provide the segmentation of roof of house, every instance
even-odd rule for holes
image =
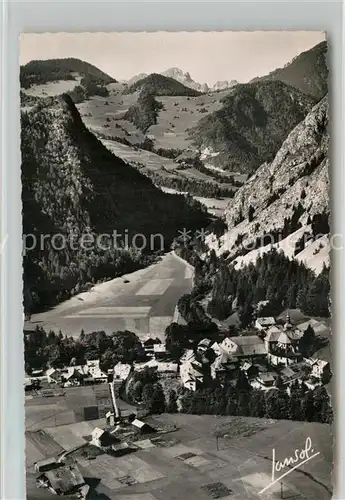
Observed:
[[[50,367],[52,368],[47,369],[45,374],[48,376],[50,376],[56,372],[55,368],[54,368]]]
[[[184,353],[180,360],[183,361],[185,361],[196,358],[195,357],[195,354],[193,350],[191,349],[187,349]]]
[[[118,362],[114,367],[114,374],[117,374],[127,377],[131,370],[131,365],[126,363]]]
[[[276,342],[278,339],[281,333],[281,330],[276,326],[272,326],[268,328],[265,340],[271,342]]]
[[[203,374],[194,366],[192,362],[185,362],[180,368],[180,376],[184,383],[188,380],[192,380],[201,379],[203,378]]]
[[[130,445],[126,442],[118,442],[120,443],[112,444],[111,447],[114,452],[130,449]]]
[[[230,340],[234,342],[239,348],[236,354],[239,355],[249,356],[252,355],[261,355],[266,354],[266,351],[264,343],[257,335],[253,335],[251,336],[245,336],[231,337]]]
[[[146,430],[152,430],[154,433],[155,429],[147,423],[143,421],[136,418],[131,422],[133,426],[139,429]]]
[[[305,330],[310,326],[312,327],[315,333],[320,334],[326,333],[330,331],[330,327],[328,326],[323,322],[316,320],[312,317],[311,319],[302,323],[297,326],[298,330],[304,333]]]
[[[275,381],[275,378],[273,373],[267,372],[268,373],[263,373],[258,376],[258,379],[264,383],[271,383]]]
[[[100,363],[100,360],[98,359],[94,360],[87,360],[86,364],[88,365],[86,366],[94,367],[98,367]]]
[[[147,334],[141,338],[141,342],[144,344],[150,341],[150,343],[154,342],[156,344],[160,344],[163,342],[157,337],[153,337],[152,335],[148,334]]]
[[[248,362],[244,362],[242,366],[241,367],[242,370],[245,371],[249,370],[252,366],[253,367],[252,363]]]
[[[223,366],[227,364],[229,359],[228,355],[224,352],[223,353],[216,357],[214,361],[211,366],[216,370],[226,370],[226,368],[227,367]]]
[[[57,462],[55,457],[51,457],[49,458],[35,462],[35,466],[39,468],[39,467],[43,467],[56,464],[56,462]]]
[[[281,332],[278,338],[278,343],[281,344],[286,345],[291,344],[291,341],[289,337],[286,332]]]
[[[205,338],[201,340],[198,344],[198,346],[203,346],[207,347],[210,346],[210,345],[212,341],[209,339],[207,338]]]
[[[52,487],[55,491],[59,490],[64,493],[68,493],[77,487],[85,484],[84,479],[76,464],[67,465],[51,470],[45,472],[44,474],[49,481]]]
[[[215,342],[209,347],[217,353],[218,352],[224,351],[223,350],[219,343],[217,342]]]
[[[320,324],[320,322],[313,318],[310,319],[300,324],[297,327],[299,330],[304,332],[310,325],[313,329]]]
[[[258,317],[256,320],[256,322],[260,324],[262,326],[268,326],[273,325],[275,324],[275,320],[274,317]]]
[[[91,434],[93,439],[99,439],[106,431],[98,427],[96,427],[92,432]]]
[[[280,373],[284,378],[288,378],[296,376],[296,375],[295,371],[291,369],[291,368],[287,366],[282,369]]]

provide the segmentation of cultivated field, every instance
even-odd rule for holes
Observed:
[[[259,491],[271,484],[272,448],[276,448],[276,457],[281,460],[293,454],[295,448],[302,448],[307,437],[311,438],[314,452],[320,452],[317,456],[282,479],[284,498],[303,500],[322,500],[331,498],[332,445],[329,426],[321,424],[299,423],[248,418],[181,415],[171,415],[163,414],[152,419],[159,426],[176,425],[177,431],[142,440],[140,449],[127,455],[115,457],[103,453],[90,461],[78,453],[75,457],[85,478],[95,489],[90,498],[133,500],[180,500],[181,498],[207,500],[214,498],[223,498],[227,500],[245,500],[254,499],[275,500],[280,498],[281,486],[279,481],[259,496]],[[63,448],[68,449],[81,443],[98,422],[81,422],[63,426],[43,429],[43,434],[50,452]],[[41,449],[32,438],[32,433],[27,433],[27,463],[29,486],[32,479],[31,464],[40,457]],[[217,446],[215,435],[216,429],[221,433]]]
[[[187,149],[192,144],[189,135],[189,129],[195,126],[201,118],[221,107],[221,100],[230,90],[196,97],[176,96],[158,96],[157,100],[163,103],[163,109],[159,111],[156,125],[151,126],[145,134],[154,137],[156,148],[175,149]],[[120,86],[111,84],[107,86],[111,94],[106,98],[95,96],[77,106],[87,126],[94,128],[107,134],[125,138],[134,144],[133,135],[137,139],[136,143],[141,143],[144,137],[142,133],[135,128],[133,124],[122,119],[127,110],[135,103],[138,97],[137,93],[131,94],[122,94]]]
[[[183,294],[191,292],[193,275],[189,265],[170,252],[162,258],[160,262],[126,276],[96,286],[88,292],[80,294],[50,310],[42,313],[32,315],[31,323],[40,325],[47,330],[61,331],[68,335],[79,336],[82,329],[86,332],[103,330],[109,334],[117,331],[130,330],[141,336],[150,333],[164,339],[165,328],[172,322],[176,303]],[[124,278],[128,278],[129,282],[124,284]]]

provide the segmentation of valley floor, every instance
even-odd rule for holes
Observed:
[[[304,500],[327,500],[331,498],[332,445],[329,425],[302,422],[280,421],[254,418],[164,414],[148,418],[148,422],[157,428],[175,425],[177,430],[164,434],[156,433],[158,439],[142,437],[140,448],[133,453],[117,457],[104,454],[91,461],[76,456],[78,465],[87,482],[95,487],[89,498],[108,500],[178,500],[182,498],[206,500],[221,498],[228,500],[277,500],[281,498]],[[32,427],[34,413],[39,418],[46,405],[32,406],[33,400],[27,402],[26,456],[28,498],[35,499],[37,489],[34,481],[33,462],[74,447],[82,442],[95,426],[102,426],[102,421],[76,422],[65,425],[57,425],[51,420],[39,423]],[[271,485],[272,453],[274,447],[278,461],[293,455],[295,450],[304,448],[307,437],[311,439],[313,450],[317,455],[260,494],[261,490]],[[68,389],[64,399],[77,404],[85,388]],[[121,480],[126,476],[132,476],[134,485],[125,485]],[[209,492],[214,488],[221,496],[215,497]],[[215,436],[217,430],[222,434],[217,443]],[[47,491],[45,499],[54,498]],[[281,497],[281,481],[283,485],[283,497]],[[278,479],[282,473],[275,473]]]

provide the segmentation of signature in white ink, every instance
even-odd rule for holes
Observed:
[[[312,441],[310,437],[307,437],[303,448],[298,448],[294,450],[293,454],[289,457],[284,458],[282,461],[276,460],[276,453],[274,448],[272,451],[272,479],[271,483],[260,491],[259,494],[263,493],[272,486],[299,467],[317,456],[321,452],[314,452],[312,445]],[[276,477],[276,473],[282,473],[277,479]],[[283,472],[285,468],[289,469]]]

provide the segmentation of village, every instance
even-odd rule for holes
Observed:
[[[266,391],[274,389],[278,381],[288,389],[292,382],[297,380],[304,383],[308,389],[312,390],[328,383],[331,377],[331,369],[328,361],[314,356],[313,351],[320,335],[328,331],[328,327],[323,322],[312,319],[293,326],[288,313],[284,323],[272,317],[257,317],[251,334],[234,336],[218,333],[221,340],[215,341],[206,337],[184,351],[179,360],[173,360],[162,339],[149,335],[142,337],[141,342],[147,360],[130,363],[119,362],[105,373],[101,369],[99,360],[87,360],[85,365],[77,365],[72,362],[71,366],[60,369],[52,367],[46,370],[34,370],[31,375],[25,378],[25,388],[29,389],[38,384],[46,383],[50,386],[69,387],[108,382],[111,376],[118,381],[125,382],[132,373],[150,369],[156,371],[160,378],[175,378],[187,390],[194,391],[206,385],[209,380],[217,381],[221,386],[226,381],[236,383],[239,371],[243,372],[252,387]]]
[[[80,425],[88,426],[89,435],[72,443],[60,453],[34,463],[37,486],[59,495],[75,494],[80,498],[88,498],[90,487],[84,478],[80,464],[89,464],[101,454],[112,460],[155,446],[167,434],[174,432],[174,425],[159,426],[150,413],[141,400],[132,401],[125,409],[123,399],[128,399],[124,388],[145,373],[149,378],[154,373],[155,379],[164,389],[174,387],[179,394],[194,393],[208,387],[218,387],[222,390],[229,385],[235,387],[240,377],[244,377],[252,389],[265,392],[283,390],[289,394],[292,384],[304,384],[310,392],[329,383],[332,376],[329,361],[313,356],[313,350],[328,331],[328,326],[313,318],[293,326],[288,312],[284,318],[257,317],[249,334],[233,336],[225,332],[219,332],[217,340],[205,337],[189,346],[178,359],[172,359],[163,340],[155,336],[147,335],[141,338],[142,351],[140,359],[129,363],[120,361],[104,372],[99,359],[89,360],[79,366],[74,359],[64,368],[51,367],[46,370],[34,370],[25,379],[25,390],[35,398],[54,398],[65,395],[65,391],[74,391],[76,404],[80,402]],[[89,397],[84,392],[87,388],[102,393],[102,404],[88,405]],[[125,485],[134,484],[130,474],[116,480]],[[177,403],[175,411],[182,411]],[[81,391],[79,399],[77,394],[77,390]]]

